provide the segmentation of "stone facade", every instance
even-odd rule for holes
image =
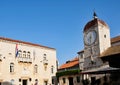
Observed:
[[[74,75],[64,76],[60,77],[59,80],[60,85],[81,85],[82,83],[81,78],[80,80],[81,76],[77,74],[78,75]]]
[[[59,79],[59,85],[80,85],[81,83],[81,76],[79,74],[80,70],[79,69],[79,60],[77,56],[75,59],[67,61],[67,62],[59,67],[57,74],[59,74],[58,81]]]
[[[119,69],[114,68],[109,65],[110,62],[106,61],[103,61],[102,57],[114,55],[115,56],[120,53],[119,49],[118,49],[120,46],[120,36],[115,37],[111,39],[110,36],[110,30],[107,24],[103,21],[97,18],[95,12],[94,15],[94,19],[90,21],[85,25],[83,33],[84,33],[84,49],[82,51],[78,52],[79,60],[80,63],[79,64],[81,70],[82,70],[81,74],[83,75],[82,79],[84,82],[88,81],[90,82],[86,84],[84,83],[80,85],[83,85],[111,85],[109,84],[114,82],[114,77],[117,72],[119,72]],[[119,80],[119,79],[118,75],[116,79]],[[108,60],[109,60],[113,61],[109,58]],[[116,57],[111,57],[114,58]],[[117,83],[116,85],[118,85]],[[114,84],[111,84],[112,85]]]
[[[15,40],[7,38],[4,38],[0,37],[0,85],[1,85],[6,82],[8,82],[13,85],[34,85],[36,82],[36,85],[45,85],[54,83],[54,80],[52,78],[56,73],[57,69],[56,65],[57,67],[56,60],[57,62],[56,55],[56,50],[53,48],[48,47],[40,45],[27,42],[19,41],[20,40]]]

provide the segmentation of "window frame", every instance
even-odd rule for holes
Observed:
[[[18,52],[18,56],[21,57],[22,57],[22,51],[20,49]]]
[[[10,63],[10,73],[14,72],[14,63]]]
[[[27,58],[30,58],[31,56],[31,54],[28,50],[27,54]]]
[[[76,79],[77,83],[80,83],[80,76],[76,76]]]
[[[52,64],[51,68],[51,72],[53,75],[54,71],[54,66]]]
[[[26,51],[23,51],[23,58],[26,58]]]
[[[66,78],[63,78],[63,82],[65,85],[66,81]]]
[[[38,73],[38,65],[36,63],[34,66],[34,73]]]

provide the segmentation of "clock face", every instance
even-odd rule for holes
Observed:
[[[85,36],[85,44],[88,45],[92,45],[95,41],[97,37],[96,31],[94,30],[92,30],[88,32]]]

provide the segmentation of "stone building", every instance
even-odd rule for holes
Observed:
[[[116,64],[118,64],[113,60],[115,60],[118,55],[116,54],[120,54],[120,36],[115,37],[111,39],[110,36],[110,29],[108,25],[104,21],[99,19],[96,15],[96,13],[94,13],[93,20],[89,21],[85,26],[83,31],[84,37],[84,49],[82,51],[78,52],[80,69],[82,70],[81,74],[83,75],[83,79],[81,80],[89,81],[89,85],[103,85],[105,83],[109,83],[110,85],[111,79],[111,77],[110,79],[112,73],[117,71],[118,73],[119,69],[113,66]],[[114,54],[114,58],[108,58],[106,57],[113,56]],[[111,62],[112,62],[112,64],[110,64]],[[113,62],[112,61],[114,61],[114,63]]]
[[[31,43],[30,42],[26,42],[18,40],[9,39],[9,38],[0,37],[0,85],[2,85],[7,82],[11,84],[9,85],[46,85],[51,84],[55,85],[55,81],[54,80],[57,71],[57,67],[56,60],[57,62],[56,55],[56,49],[45,46],[40,45]]]
[[[72,60],[67,61],[66,63],[61,65],[58,70],[57,75],[59,81],[59,85],[80,85],[81,81],[79,73],[80,72],[79,67],[79,60],[77,56],[76,58],[75,58]]]

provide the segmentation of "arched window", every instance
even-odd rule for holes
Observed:
[[[33,85],[38,85],[38,79],[35,79],[35,84]]]
[[[44,54],[43,57],[43,61],[46,60],[46,54]]]
[[[14,85],[14,81],[15,83],[14,79],[11,79],[11,85]]]
[[[14,63],[10,63],[10,72],[14,72]]]
[[[43,55],[46,56],[46,54]]]
[[[38,65],[35,64],[34,69],[34,73],[37,73],[38,71]]]
[[[28,50],[27,55],[27,57],[30,58],[30,52]]]
[[[25,59],[26,55],[26,51],[23,51],[23,56]]]
[[[20,49],[18,52],[18,56],[21,57],[22,57],[22,51]]]
[[[53,75],[54,71],[54,66],[51,66],[51,72]]]

